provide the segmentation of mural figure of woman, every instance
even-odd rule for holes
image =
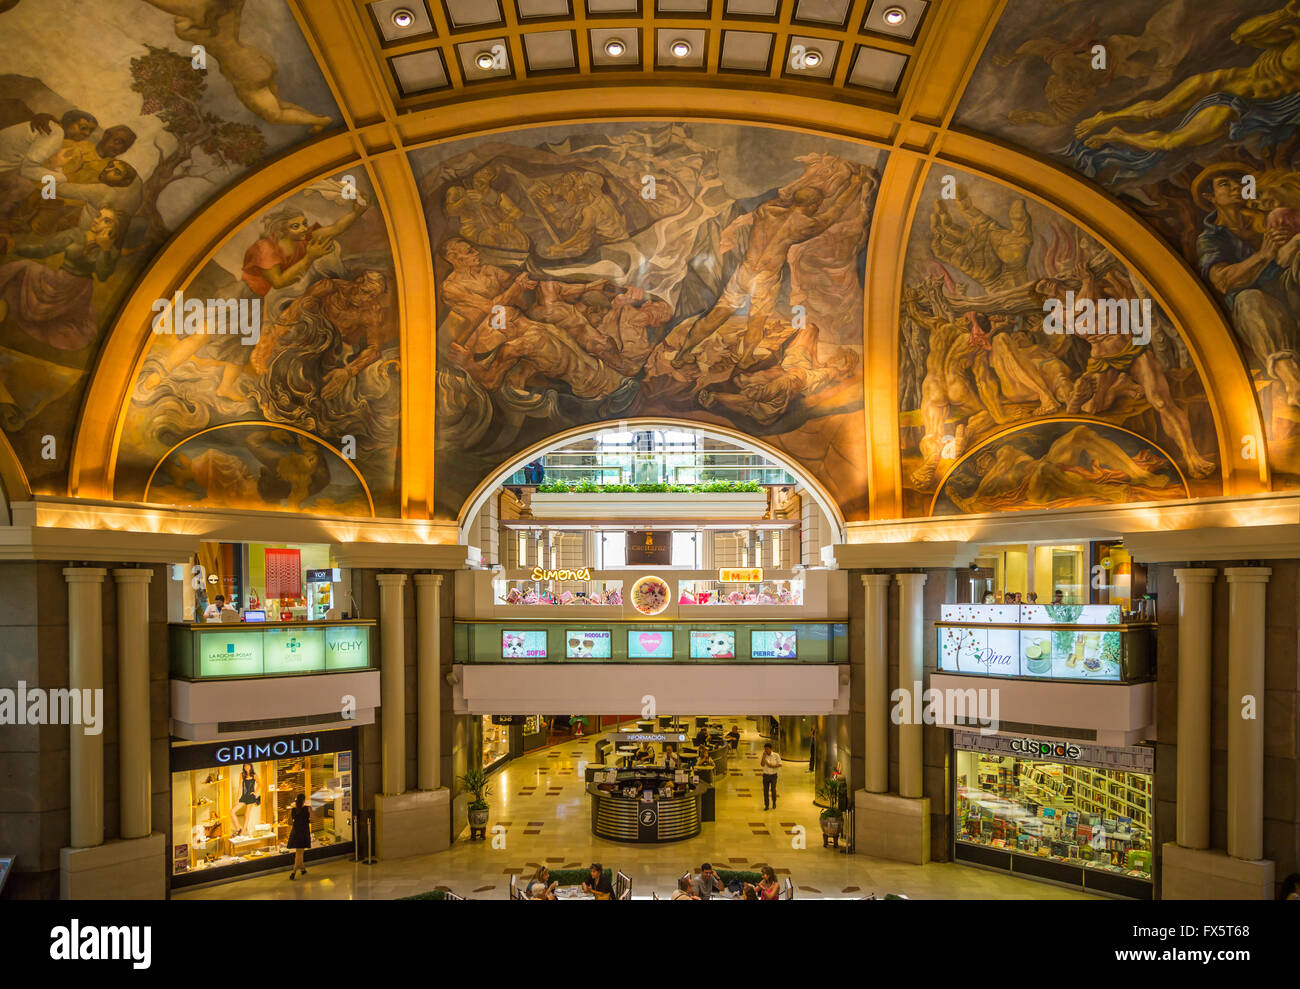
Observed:
[[[61,232],[43,241],[13,248],[22,259],[0,265],[0,325],[8,318],[27,335],[60,350],[75,351],[86,347],[96,337],[98,329],[92,306],[94,280],[105,281],[113,274],[121,256],[120,245],[127,217],[117,210],[106,208],[100,211],[87,230],[80,227]],[[32,259],[48,257],[60,253],[64,256],[60,267],[54,268]],[[9,245],[0,237],[0,256]]]

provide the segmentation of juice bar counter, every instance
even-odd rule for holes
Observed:
[[[592,833],[598,837],[625,843],[659,843],[683,840],[699,835],[701,828],[701,800],[710,786],[685,773],[669,771],[659,767],[597,771],[587,789],[592,801]]]

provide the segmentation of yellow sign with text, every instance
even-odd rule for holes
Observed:
[[[591,568],[572,569],[546,570],[536,567],[531,570],[530,579],[537,581],[547,580],[558,581],[586,581],[591,580]]]
[[[759,582],[763,580],[763,568],[724,568],[719,570],[718,582]]]

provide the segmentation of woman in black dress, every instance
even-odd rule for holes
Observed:
[[[310,820],[310,810],[305,805],[305,797],[303,793],[299,793],[296,798],[295,806],[290,811],[291,828],[287,846],[295,852],[294,865],[289,878],[292,880],[296,879],[296,873],[300,871],[305,875],[307,871],[304,866],[303,859],[304,850],[310,847],[311,841],[309,826]]]

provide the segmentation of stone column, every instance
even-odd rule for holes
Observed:
[[[101,568],[65,567],[63,573],[68,585],[69,687],[72,691],[99,691],[98,698],[103,696],[102,612],[101,587],[107,571]],[[104,839],[104,767],[102,734],[88,734],[80,724],[70,725],[70,846],[75,849],[100,846]]]
[[[1271,569],[1262,566],[1225,569],[1229,587],[1228,696],[1227,853],[1234,858],[1254,861],[1263,859],[1263,806],[1265,650],[1265,594]],[[1253,717],[1242,716],[1247,704],[1253,708]]]
[[[382,747],[382,793],[386,795],[402,794],[405,790],[405,683],[404,660],[404,613],[403,590],[407,575],[388,573],[375,576],[380,589]]]
[[[1176,841],[1185,848],[1206,849],[1210,848],[1211,722],[1211,631],[1213,585],[1218,571],[1212,568],[1174,570],[1179,590],[1178,661],[1177,678],[1177,754]]]
[[[417,735],[418,743],[417,762],[418,790],[436,790],[439,786],[441,689],[440,658],[440,586],[444,577],[437,573],[414,574],[417,591],[417,664],[418,718]]]
[[[869,574],[861,576],[865,591],[864,629],[865,735],[865,790],[875,793],[888,792],[888,747],[889,701],[887,657],[887,631],[889,574]]]
[[[120,835],[123,840],[145,838],[151,834],[151,752],[150,673],[148,625],[149,610],[148,593],[153,571],[141,568],[113,570],[117,594],[120,810]]]
[[[899,623],[899,684],[909,695],[922,689],[924,644],[923,599],[922,589],[929,575],[922,573],[896,574],[900,590]],[[918,799],[924,795],[923,724],[900,724],[899,750],[900,796]]]

